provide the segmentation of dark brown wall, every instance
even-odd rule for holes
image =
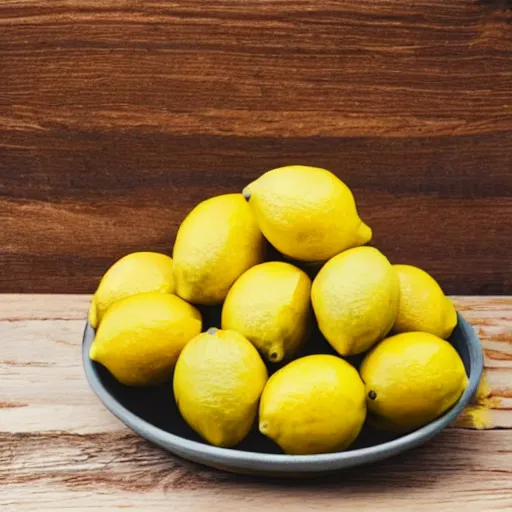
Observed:
[[[92,292],[104,268],[126,252],[143,249],[170,251],[178,224],[195,203],[211,195],[238,190],[264,170],[289,163],[311,164],[332,169],[354,190],[362,217],[374,228],[375,243],[395,262],[411,262],[432,271],[449,293],[512,293],[512,13],[508,2],[461,0],[416,1],[238,0],[195,1],[3,0],[0,6],[0,292]]]

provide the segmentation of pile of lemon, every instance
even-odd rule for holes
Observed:
[[[411,431],[435,419],[456,402],[468,383],[462,360],[447,340],[458,322],[454,307],[430,274],[410,265],[392,265],[378,249],[366,245],[372,237],[371,229],[360,220],[351,190],[330,171],[306,166],[291,166],[268,171],[238,194],[223,195],[206,200],[193,209],[179,228],[172,257],[147,251],[128,255],[112,265],[101,281],[92,302],[88,320],[97,330],[89,357],[105,366],[119,382],[129,386],[154,386],[173,379],[174,398],[184,419],[206,442],[230,448],[246,437],[258,418],[258,429],[290,454],[322,453],[346,449],[357,437],[366,421],[379,428],[399,433]],[[304,344],[316,343],[310,336],[314,322],[339,356],[318,353],[300,358]],[[197,307],[222,304],[221,329],[204,324]],[[287,261],[264,261],[269,241]],[[357,369],[343,358],[359,354],[365,355]],[[308,275],[314,267],[321,267],[312,281]]]

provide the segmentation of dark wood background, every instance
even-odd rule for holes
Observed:
[[[212,195],[238,190],[264,170],[293,162],[323,166],[336,172],[355,192],[361,215],[374,228],[375,242],[394,262],[411,262],[431,271],[450,294],[512,294],[512,12],[508,1],[446,0],[431,1],[375,0],[225,0],[207,1],[2,0],[0,7],[0,292],[92,292],[100,275],[113,260],[130,251],[148,249],[170,252],[178,224],[196,203]]]

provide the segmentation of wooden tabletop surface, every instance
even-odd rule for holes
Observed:
[[[476,403],[454,425],[423,447],[376,465],[343,472],[326,479],[296,482],[237,476],[189,463],[151,445],[130,431],[106,410],[88,387],[82,372],[80,349],[82,331],[90,297],[83,295],[0,295],[0,511],[5,512],[49,512],[180,511],[197,510],[227,512],[270,510],[290,511],[303,510],[408,510],[463,511],[512,510],[512,297],[454,297],[457,308],[478,330],[485,352],[485,373],[488,386],[483,386]]]

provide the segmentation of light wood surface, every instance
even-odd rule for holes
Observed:
[[[512,510],[512,297],[454,297],[457,307],[476,328],[484,346],[488,391],[481,394],[478,405],[481,430],[476,430],[472,415],[468,415],[425,446],[375,466],[355,469],[326,479],[300,482],[278,481],[236,476],[187,463],[149,444],[131,432],[103,408],[86,383],[81,369],[80,344],[89,296],[64,296],[0,295],[0,511],[5,512],[47,512],[182,511],[195,510],[232,512],[261,510],[262,506],[281,511],[312,510],[408,510],[463,511]]]
[[[0,11],[0,288],[5,292],[92,293],[101,275],[114,260],[133,250],[171,251],[178,225],[193,206],[206,197],[239,190],[265,170],[295,162],[326,167],[340,176],[354,191],[362,218],[372,227],[376,244],[395,262],[416,264],[434,275],[449,294],[512,294],[510,255],[512,251],[512,37],[510,0],[1,0]]]

